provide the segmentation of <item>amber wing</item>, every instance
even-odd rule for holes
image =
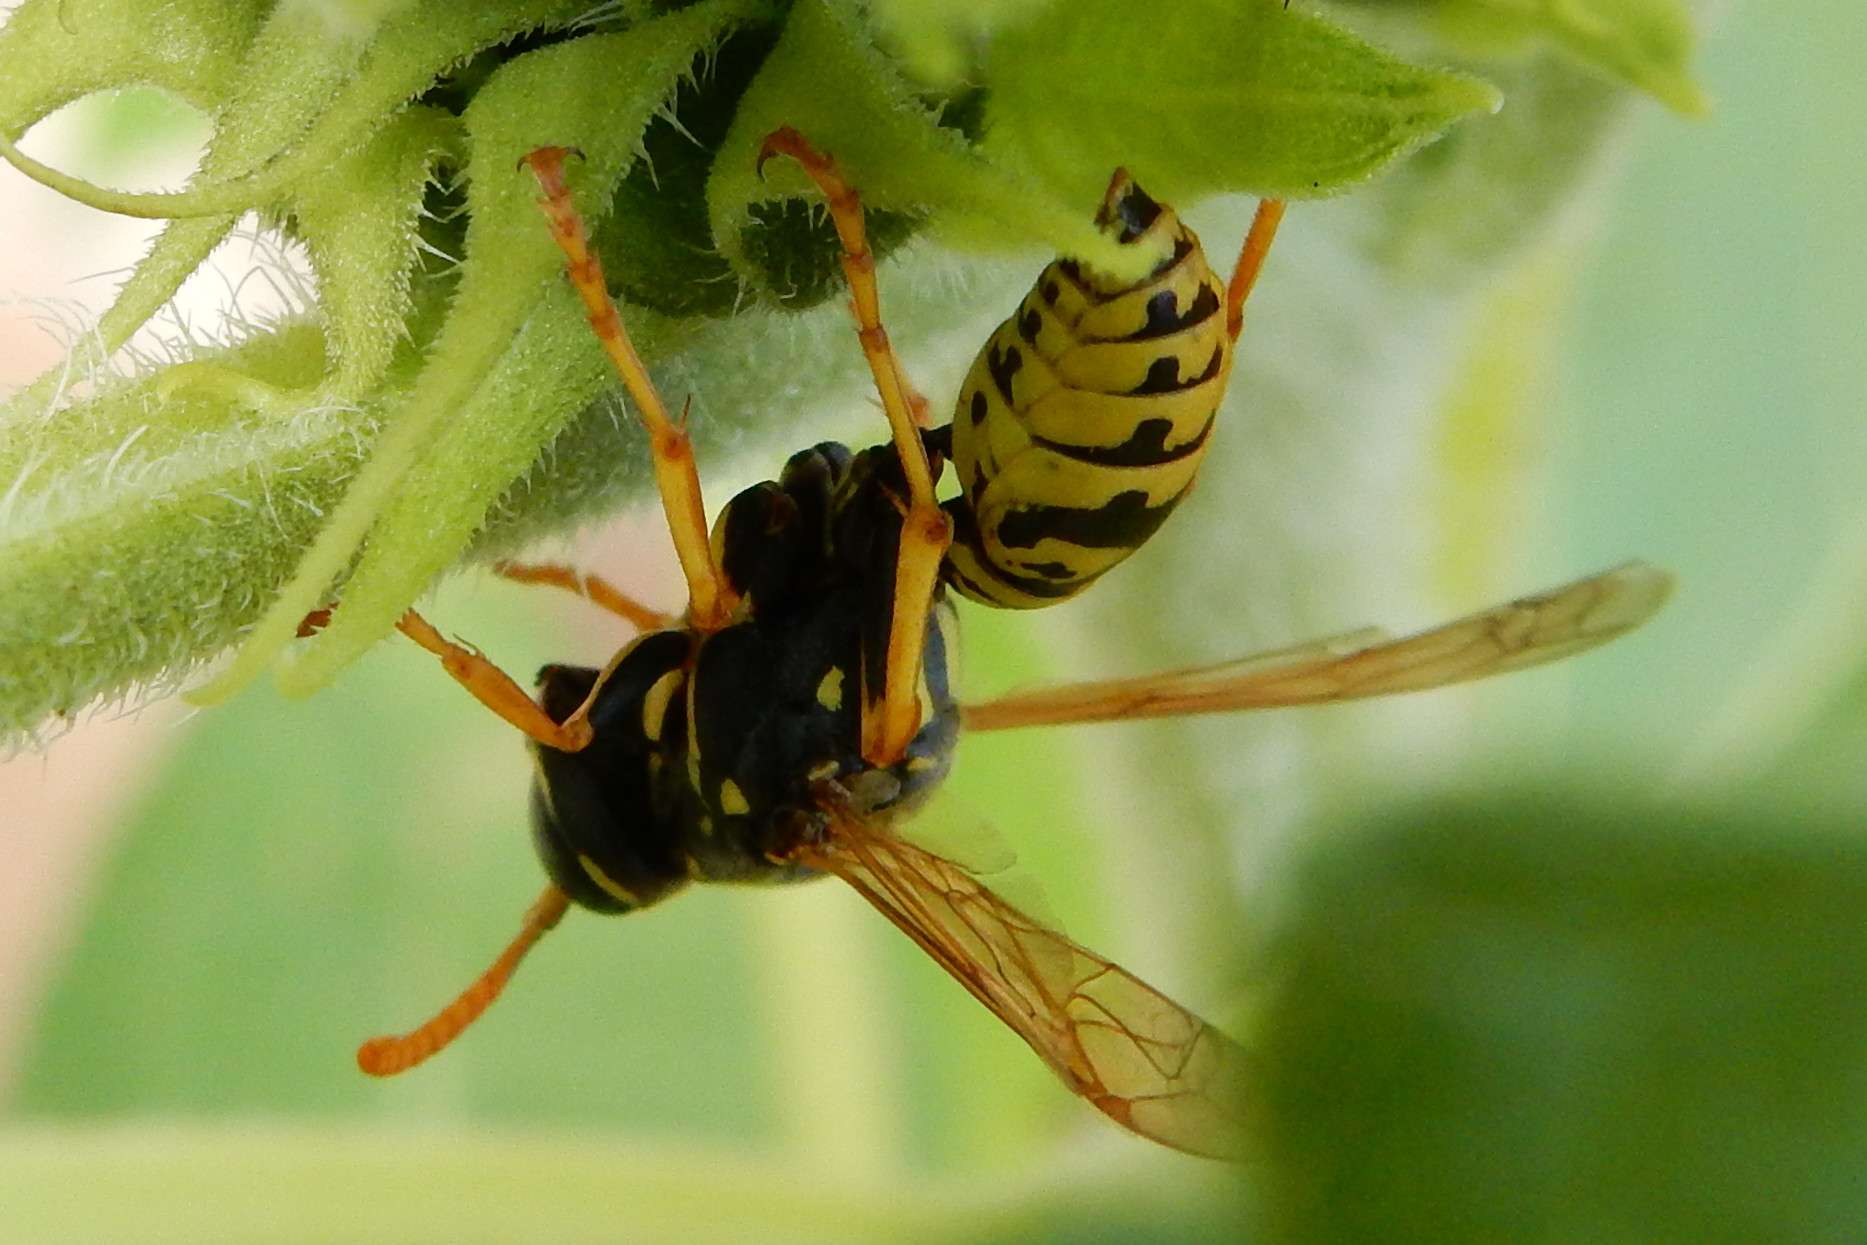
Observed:
[[[1216,665],[1139,677],[1079,683],[1021,693],[962,709],[965,728],[976,730],[1227,711],[1345,700],[1449,685],[1553,661],[1604,643],[1644,623],[1667,599],[1672,577],[1646,564],[1631,563],[1541,594],[1513,601],[1407,637],[1392,639],[1367,631]]]
[[[964,867],[892,835],[888,826],[837,813],[824,840],[799,850],[798,859],[847,881],[1029,1044],[1070,1088],[1116,1122],[1143,1137],[1193,1154],[1232,1160],[1244,1158],[1249,1056],[1230,1038],[1121,968],[1009,905]]]

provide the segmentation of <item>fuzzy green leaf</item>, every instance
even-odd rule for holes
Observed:
[[[1682,114],[1697,116],[1706,113],[1710,103],[1691,75],[1690,60],[1695,44],[1692,20],[1682,0],[1427,0],[1436,10],[1445,35],[1475,51],[1504,48],[1544,38],[1581,61],[1645,91]]]
[[[1076,203],[1094,203],[1112,168],[1126,165],[1143,184],[1176,203],[1231,189],[1298,197],[1330,193],[1361,180],[1441,133],[1458,118],[1497,107],[1497,91],[1469,76],[1410,65],[1377,50],[1328,22],[1288,9],[1277,0],[1203,0],[1177,5],[1169,21],[1152,0],[1116,0],[1092,6],[1052,5],[1031,21],[1000,30],[989,52],[986,151],[1007,163],[1033,170],[1049,187]]]
[[[989,222],[1002,241],[1038,242],[1117,267],[1137,262],[1096,232],[1083,209],[982,158],[956,130],[944,128],[877,49],[847,0],[799,0],[781,38],[741,100],[734,122],[717,154],[707,193],[712,235],[733,266],[755,284],[781,294],[797,279],[786,269],[756,262],[751,252],[773,250],[757,235],[771,226],[757,208],[791,197],[820,203],[820,193],[789,160],[772,160],[761,172],[756,156],[765,137],[782,126],[791,126],[834,157],[848,182],[859,187],[866,207],[917,213],[937,208],[944,219]]]
[[[215,115],[215,135],[202,161],[197,187],[176,194],[130,195],[76,186],[62,178],[52,183],[79,200],[108,210],[177,217],[152,247],[82,346],[87,367],[99,367],[166,303],[248,209],[282,209],[293,191],[310,183],[309,195],[352,148],[375,138],[385,119],[450,65],[478,48],[569,14],[561,2],[506,6],[460,18],[453,6],[428,1],[401,6],[400,16],[382,26],[373,47],[360,36],[369,28],[334,27],[315,6],[289,5],[276,9],[239,60],[196,92]],[[20,407],[51,405],[59,382],[55,371],[26,392]],[[28,23],[18,37],[40,40],[20,50],[42,60],[55,39]],[[124,22],[101,17],[86,32],[127,28]],[[38,119],[43,107],[22,114],[22,123]],[[0,34],[9,37],[20,25],[17,16]],[[355,365],[366,376],[374,365],[366,359]],[[141,66],[118,67],[133,80]],[[374,203],[362,213],[374,216],[384,210]],[[91,85],[118,85],[118,79]]]
[[[265,143],[263,167],[252,170],[250,183],[232,177],[222,183],[227,194],[243,194],[251,206],[260,206],[321,173],[351,149],[373,138],[385,119],[474,53],[535,30],[556,28],[575,19],[587,6],[565,0],[537,0],[467,8],[441,0],[416,0],[387,15],[364,47],[352,52],[353,66],[336,90],[314,109],[294,102],[276,111],[293,118],[292,130]],[[204,170],[208,173],[249,173],[249,168]],[[328,32],[331,24],[319,16],[316,28]],[[197,194],[216,188],[212,178]],[[339,48],[354,45],[338,40],[332,43]]]
[[[298,131],[307,116],[315,115],[355,67],[357,48],[325,38],[320,20],[299,5],[272,11],[237,61],[211,82],[219,97],[202,103],[216,114],[215,132],[200,168],[205,176],[245,173]],[[97,326],[91,362],[100,366],[165,304],[232,228],[240,208],[172,224],[139,264]],[[20,406],[48,405],[55,394],[56,371],[27,392]],[[127,32],[130,27],[100,5],[92,31],[107,29]],[[21,57],[43,60],[45,42],[20,48]],[[119,71],[135,73],[145,68],[134,60]],[[42,109],[19,118],[22,125],[39,119]],[[195,84],[205,93],[211,85],[204,79]],[[33,38],[30,25],[20,37]]]
[[[213,700],[239,686],[285,646],[306,613],[323,605],[367,533],[371,539],[345,589],[344,608],[281,675],[282,687],[308,693],[388,630],[414,597],[464,550],[491,505],[569,419],[599,392],[606,375],[604,360],[561,276],[562,257],[538,213],[536,183],[516,165],[525,154],[543,145],[575,146],[585,157],[573,175],[587,219],[599,219],[648,122],[701,51],[759,6],[744,0],[711,0],[637,29],[562,43],[513,60],[490,79],[464,117],[472,154],[467,168],[470,221],[459,291],[411,393],[394,417],[365,468],[235,662],[202,696]],[[470,451],[452,457],[432,441],[443,421],[452,419],[449,436]],[[592,93],[589,82],[623,82],[621,89]]]
[[[96,91],[137,83],[164,88],[203,108],[224,99],[242,58],[270,6],[262,0],[179,0],[144,9],[138,22],[126,22],[114,0],[25,0],[0,25],[0,63],[8,67],[0,77],[0,130],[15,131],[71,101]]]
[[[132,682],[173,680],[231,640],[236,626],[256,613],[265,584],[282,580],[359,460],[371,426],[369,414],[307,399],[302,405],[237,403],[210,385],[169,386],[163,372],[111,386],[54,422],[20,421],[0,442],[0,554],[0,718],[9,734],[31,729],[48,715],[70,716],[101,696],[120,695]],[[325,366],[318,329],[301,323],[198,361],[266,390],[312,394]]]
[[[338,161],[325,176],[308,184],[292,198],[292,215],[319,280],[320,300],[332,366],[324,387],[339,396],[369,393],[384,376],[394,352],[406,339],[412,309],[410,256],[417,248],[417,226],[435,161],[460,142],[456,119],[438,109],[418,106],[397,115],[365,145]]]
[[[625,152],[636,133],[612,112],[643,80],[685,81],[674,108],[696,106],[705,72],[556,49],[649,31],[712,9],[688,6],[656,17],[642,4],[605,17],[604,33],[558,27],[573,6],[537,2],[450,14],[440,0],[412,0],[335,29],[312,5],[278,8],[219,89],[218,134],[193,188],[163,202],[208,216],[174,221],[99,329],[108,347],[146,320],[224,233],[234,208],[260,202],[303,237],[321,274],[323,346],[298,323],[276,331],[286,368],[244,370],[264,342],[189,359],[156,383],[100,392],[56,410],[45,387],[9,405],[0,456],[10,513],[38,516],[28,525],[0,530],[1,576],[34,601],[56,598],[87,617],[96,644],[60,647],[57,618],[20,607],[0,621],[16,728],[156,674],[177,677],[249,627],[318,517],[321,544],[236,675],[247,676],[348,573],[346,608],[288,679],[309,687],[377,636],[432,577],[470,546],[482,554],[578,522],[647,479],[637,438],[602,406],[574,418],[609,379],[566,294],[526,178],[509,164],[530,144],[577,143],[592,157],[571,174],[614,273],[630,293],[671,286],[653,305],[683,317],[736,309],[730,281],[691,295],[682,285],[726,272],[694,220],[698,174],[708,173],[708,215],[758,225],[726,231],[719,245],[772,290],[793,279],[804,294],[833,289],[835,258],[816,190],[782,159],[757,183],[751,152],[773,126],[794,123],[835,153],[872,208],[871,236],[879,250],[924,217],[957,242],[1035,240],[1087,254],[1105,242],[1088,227],[1084,202],[969,145],[977,113],[954,111],[940,124],[846,0],[807,0],[788,9],[743,4],[732,72],[710,79],[709,124],[666,202]],[[747,309],[720,325],[627,312],[639,344],[670,390],[691,383],[702,446],[754,430],[772,452],[797,442],[776,409],[808,391],[815,407],[863,373],[838,307],[806,318]],[[909,266],[935,279],[884,282],[891,331],[902,335],[990,318],[988,289],[1018,282],[1015,272],[921,253]],[[428,164],[420,120],[451,153],[436,172],[461,175],[465,224],[422,223],[423,235],[466,260],[458,271],[416,270],[409,223]],[[140,494],[101,495],[101,464],[146,478],[213,482],[187,494],[190,523],[214,522],[230,542],[187,543],[132,503]],[[242,473],[214,473],[249,428],[318,428],[271,460],[243,459]],[[1544,184],[1497,208],[1502,236],[1566,189]],[[1182,185],[1208,183],[1209,149],[1189,142],[1176,149]],[[175,564],[130,600],[115,565]],[[263,523],[285,480],[303,484],[291,522]],[[1365,99],[1326,92],[1316,109],[1353,118]],[[1489,178],[1543,139],[1531,134],[1479,172]],[[1418,184],[1423,203],[1458,179],[1444,165]],[[1362,223],[1378,243],[1391,196]],[[431,214],[463,204],[432,191],[420,206]],[[471,113],[461,139],[435,110]],[[1200,103],[1166,94],[1165,121]],[[1188,0],[1187,18],[1213,16],[1212,0]],[[649,149],[680,133],[678,111]],[[96,378],[96,361],[78,357],[74,375]],[[1241,29],[1265,17],[1225,13]],[[1427,232],[1447,234],[1436,206]],[[529,32],[515,47],[487,43]]]
[[[747,301],[739,276],[715,244],[708,226],[706,189],[715,158],[744,94],[780,36],[780,24],[761,22],[735,29],[706,57],[692,77],[682,80],[667,113],[653,120],[643,135],[640,155],[616,190],[608,219],[596,226],[591,240],[602,260],[610,287],[620,301],[674,316],[729,316],[744,309]]]

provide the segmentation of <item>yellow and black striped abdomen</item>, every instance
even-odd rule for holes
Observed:
[[[1118,173],[1096,220],[1123,244],[1171,247],[1171,255],[1140,283],[1117,283],[1066,259],[1048,266],[1015,314],[993,333],[962,385],[952,427],[952,455],[964,495],[948,504],[956,525],[946,571],[954,589],[987,605],[1036,608],[1074,595],[1146,541],[1187,491],[1201,460],[1232,364],[1223,284],[1207,263],[1197,239],[1173,214]]]

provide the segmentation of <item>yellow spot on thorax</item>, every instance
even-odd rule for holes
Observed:
[[[831,712],[838,712],[842,706],[845,671],[839,667],[832,667],[823,677],[816,691],[816,699],[821,706]]]
[[[730,815],[745,815],[750,811],[748,802],[742,791],[732,779],[726,779],[721,782],[719,793],[719,801],[722,811]]]

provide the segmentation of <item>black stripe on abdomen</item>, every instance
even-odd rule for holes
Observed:
[[[1096,509],[1037,505],[1010,509],[996,525],[995,536],[1007,548],[1034,548],[1045,539],[1056,540],[1086,548],[1134,548],[1146,542],[1186,494],[1185,488],[1158,506],[1148,506],[1146,490],[1135,489],[1121,492]]]
[[[1120,468],[1155,467],[1201,453],[1217,418],[1210,415],[1195,438],[1169,449],[1164,442],[1174,429],[1174,421],[1164,418],[1144,419],[1137,424],[1135,432],[1122,444],[1106,447],[1073,445],[1030,433],[1033,443],[1042,448],[1083,463]]]

